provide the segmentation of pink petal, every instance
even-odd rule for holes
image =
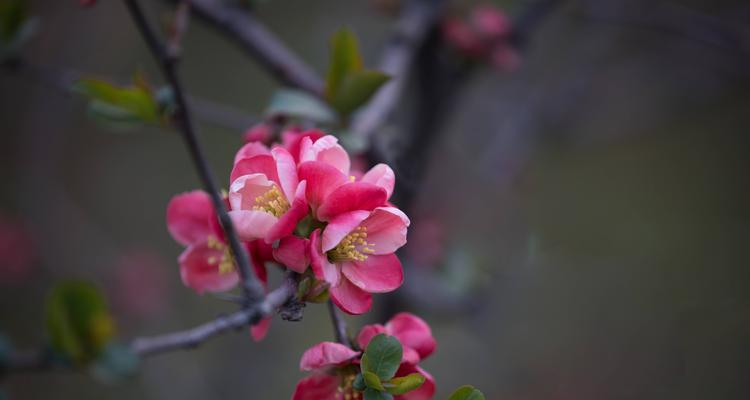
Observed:
[[[279,182],[275,159],[270,155],[257,155],[252,157],[239,160],[234,166],[230,175],[230,182],[234,182],[240,176],[252,174],[264,174],[269,179],[277,183]]]
[[[291,400],[342,400],[344,395],[338,392],[339,381],[338,377],[325,374],[316,374],[303,379],[299,381]]]
[[[399,209],[392,207],[377,207],[361,225],[366,228],[368,242],[373,244],[374,254],[379,255],[392,253],[401,247],[406,243],[407,229],[410,223],[408,217]]]
[[[426,378],[423,384],[417,389],[399,396],[395,396],[395,400],[432,400],[435,394],[436,387],[434,378],[426,371],[419,367],[408,364],[402,364],[396,374],[397,377],[405,376],[415,372],[422,374]]]
[[[330,193],[342,185],[348,182],[348,178],[342,173],[331,165],[316,161],[311,161],[300,164],[298,172],[300,180],[307,180],[306,197],[308,202],[315,211]]]
[[[367,292],[374,293],[383,293],[392,291],[399,287],[403,281],[403,271],[401,263],[395,254],[390,254],[386,255],[369,255],[365,261],[346,262],[342,263],[342,273],[353,284]]]
[[[324,201],[317,210],[317,215],[320,220],[324,221],[328,221],[337,215],[352,211],[359,210],[370,211],[384,204],[387,196],[386,191],[382,188],[368,183],[358,182],[352,182],[338,187],[326,197]]]
[[[340,271],[338,266],[330,262],[325,254],[321,251],[320,234],[320,229],[316,229],[310,236],[309,250],[309,254],[311,261],[311,267],[317,279],[322,280],[328,283],[332,286],[338,285],[340,280]]]
[[[235,156],[234,163],[235,165],[240,161],[244,159],[253,157],[259,155],[266,155],[270,154],[269,150],[264,144],[257,141],[251,141],[242,146],[238,151]]]
[[[261,319],[257,324],[250,326],[250,331],[252,339],[256,342],[260,342],[265,338],[270,327],[272,317]]]
[[[331,286],[329,289],[332,301],[341,309],[348,314],[358,315],[366,312],[372,307],[372,298],[371,294],[359,288],[348,281],[348,279],[340,279],[339,286]]]
[[[267,289],[268,278],[265,263],[272,260],[272,256],[266,256],[265,253],[268,252],[268,253],[272,252],[272,248],[261,240],[255,240],[245,244],[250,258],[250,260],[257,278],[261,281],[265,289]]]
[[[352,212],[341,214],[332,219],[329,224],[325,227],[322,237],[322,251],[326,252],[337,246],[341,241],[344,238],[364,220],[371,214],[366,211],[352,211]]]
[[[390,198],[393,192],[395,183],[395,175],[392,169],[388,165],[380,163],[371,168],[361,179],[362,182],[374,184],[375,185],[381,187],[387,191],[387,198]]]
[[[247,210],[238,210],[236,211],[229,211],[229,215],[234,223],[237,233],[241,240],[245,241],[249,241],[257,239],[265,238],[279,219],[269,213],[263,211]]]
[[[308,252],[308,240],[295,236],[291,235],[281,239],[278,247],[273,250],[274,259],[291,270],[301,274],[305,272],[310,262]]]
[[[348,153],[338,143],[338,139],[331,135],[327,135],[312,142],[310,139],[304,138],[301,144],[300,162],[313,161],[318,161],[326,163],[341,171],[344,175],[348,176],[351,164]]]
[[[281,216],[276,224],[270,229],[265,239],[267,243],[271,243],[283,237],[291,235],[299,222],[306,217],[309,211],[308,205],[304,194],[306,189],[306,181],[302,181],[297,187],[297,191],[289,209]]]
[[[204,241],[212,232],[210,225],[210,219],[214,217],[214,208],[210,197],[205,191],[197,190],[174,196],[170,201],[167,207],[166,220],[168,230],[174,239],[181,244],[186,246]]]
[[[256,198],[266,193],[273,187],[274,183],[267,179],[266,175],[257,173],[240,176],[231,183],[228,195],[228,198],[231,210],[252,210],[256,202]]]
[[[298,163],[300,159],[301,146],[302,142],[306,137],[310,141],[310,145],[316,140],[326,135],[321,130],[310,130],[303,132],[299,132],[288,130],[282,133],[282,144],[289,152]]]
[[[435,350],[436,342],[429,326],[424,320],[410,313],[402,312],[393,317],[386,325],[386,329],[390,335],[396,336],[403,345],[412,348],[418,352],[421,359],[428,357]]]
[[[304,371],[319,369],[330,366],[339,366],[348,363],[350,360],[359,355],[359,353],[344,345],[339,343],[329,342],[322,342],[305,351],[300,362],[300,369]]]
[[[185,249],[178,259],[180,266],[180,272],[183,283],[200,294],[207,292],[219,292],[228,290],[234,287],[239,281],[238,273],[234,270],[230,272],[221,273],[219,270],[219,264],[222,259],[224,252],[220,250],[209,248],[206,242],[200,244],[192,245]]]
[[[378,334],[386,333],[386,330],[384,326],[380,324],[370,324],[372,325],[367,325],[362,328],[359,333],[356,340],[359,348],[364,349],[366,348],[372,338]]]
[[[293,158],[286,149],[279,147],[275,147],[271,152],[276,164],[279,184],[283,193],[287,200],[293,200],[298,184],[297,165]]]

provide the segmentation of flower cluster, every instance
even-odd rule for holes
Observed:
[[[351,314],[361,314],[369,310],[372,304],[372,293],[389,292],[399,287],[403,280],[402,266],[394,252],[405,244],[409,217],[388,202],[394,188],[395,178],[393,171],[386,164],[379,164],[364,173],[352,169],[349,155],[334,137],[317,130],[304,131],[290,130],[282,133],[282,144],[269,146],[260,141],[248,141],[236,154],[230,176],[230,186],[225,198],[231,218],[241,240],[247,248],[259,279],[266,283],[265,263],[270,261],[313,280],[315,290],[328,293],[333,302],[344,311]],[[178,260],[184,284],[200,293],[226,291],[236,286],[239,280],[233,256],[227,244],[208,195],[200,190],[174,196],[167,207],[167,226],[174,239],[187,247]]]
[[[309,349],[304,353],[300,362],[300,370],[311,371],[311,375],[301,380],[297,385],[292,400],[351,400],[362,399],[362,390],[357,388],[357,377],[362,371],[362,352],[354,350],[342,344],[331,342],[322,342]],[[420,361],[426,358],[435,350],[436,344],[429,327],[423,320],[409,313],[399,313],[385,325],[376,324],[363,327],[357,337],[357,344],[360,349],[365,349],[372,339],[380,333],[395,337],[400,343],[403,349],[401,361],[395,373],[395,379],[417,373],[424,377],[424,382],[414,390],[396,396],[395,400],[430,400],[435,394],[435,385],[433,377],[419,366]]]

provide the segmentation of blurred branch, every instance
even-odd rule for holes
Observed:
[[[239,273],[242,278],[243,290],[246,300],[246,307],[250,307],[256,302],[263,297],[263,288],[251,268],[248,254],[245,248],[240,242],[232,221],[228,214],[224,201],[216,183],[196,134],[190,111],[177,70],[177,59],[175,55],[170,55],[164,45],[160,43],[154,30],[148,22],[137,0],[125,0],[126,5],[138,29],[160,67],[168,83],[172,88],[177,108],[175,118],[205,189],[210,195],[217,214],[228,240],[238,268]]]
[[[197,119],[204,123],[241,133],[250,126],[258,122],[258,118],[250,115],[236,108],[207,99],[187,94],[187,99]],[[3,63],[2,67],[11,73],[19,73],[29,78],[63,94],[68,95],[72,93],[71,88],[76,81],[86,77],[91,77],[92,74],[84,73],[67,68],[51,67],[32,64],[22,59],[16,59],[9,62]]]
[[[352,344],[349,338],[347,331],[346,322],[342,318],[338,310],[333,301],[329,299],[327,303],[330,316],[332,324],[333,324],[336,341],[347,346],[351,348]]]
[[[322,81],[314,71],[290,50],[272,33],[246,10],[217,0],[189,0],[194,14],[226,36],[233,41],[249,54],[282,83],[304,90],[318,96],[322,96],[324,86]]]

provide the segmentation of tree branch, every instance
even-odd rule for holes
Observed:
[[[352,344],[349,338],[347,331],[346,322],[342,319],[336,306],[330,298],[327,303],[331,321],[333,325],[336,341],[347,346],[351,348]]]
[[[214,0],[190,0],[191,8],[197,16],[233,41],[256,60],[275,77],[284,84],[304,90],[318,96],[323,96],[323,82],[313,70],[284,45],[281,41],[245,10]]]
[[[153,55],[156,59],[168,83],[173,88],[177,110],[175,114],[176,120],[205,189],[211,197],[213,203],[234,255],[243,284],[243,289],[247,302],[246,306],[250,306],[263,297],[263,289],[251,269],[248,254],[238,237],[231,219],[228,214],[222,197],[206,159],[195,130],[187,102],[176,67],[177,59],[168,53],[166,49],[158,40],[155,32],[146,19],[139,5],[137,0],[125,0],[127,7],[135,23]]]

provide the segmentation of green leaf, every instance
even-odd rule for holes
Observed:
[[[160,112],[161,106],[150,89],[145,83],[140,75],[136,75],[132,86],[123,87],[114,85],[106,81],[94,79],[83,79],[76,82],[73,87],[73,91],[80,93],[88,97],[91,101],[89,105],[89,113],[94,117],[107,122],[136,125],[144,123],[156,123],[160,121]]]
[[[294,118],[306,119],[321,124],[332,124],[336,122],[337,118],[332,109],[326,104],[317,98],[309,94],[299,90],[293,89],[280,89],[272,96],[269,107],[266,111],[266,116],[282,115]]]
[[[54,288],[48,300],[46,314],[47,328],[52,348],[76,364],[85,364],[96,358],[110,341],[114,334],[114,324],[104,299],[98,288],[89,283],[80,281],[67,281],[59,284]]]
[[[380,379],[377,375],[372,372],[368,371],[363,371],[362,373],[364,381],[367,387],[375,389],[381,391],[385,390],[382,383]]]
[[[342,116],[346,117],[369,100],[380,87],[388,81],[390,77],[382,72],[371,70],[362,70],[360,71],[353,71],[345,75],[336,92],[333,93],[329,100],[334,109]]]
[[[418,373],[413,373],[406,376],[395,378],[385,384],[385,389],[390,393],[394,395],[401,395],[408,392],[418,389],[425,381],[425,377]]]
[[[389,393],[376,390],[377,389],[369,388],[364,391],[364,400],[393,400],[393,396]]]
[[[27,2],[23,0],[0,0],[0,40],[7,43],[11,41],[15,36],[27,19],[28,12],[27,7]]]
[[[91,368],[91,373],[98,379],[106,383],[110,383],[117,382],[134,375],[140,363],[140,358],[133,352],[129,346],[119,343],[109,343]]]
[[[448,400],[485,400],[484,395],[480,391],[469,385],[465,385],[460,387],[450,396]]]
[[[325,97],[330,100],[338,92],[340,84],[350,72],[362,70],[363,66],[362,59],[359,52],[357,39],[353,33],[348,29],[342,28],[333,35],[330,42],[331,50],[330,60],[326,82]]]
[[[352,384],[352,387],[356,390],[361,392],[365,390],[367,387],[362,374],[360,373],[358,374],[357,374]]]
[[[402,357],[403,350],[399,341],[394,337],[383,334],[377,334],[369,343],[361,360],[362,370],[374,373],[377,376],[383,381],[389,380],[394,376],[400,365]]]

